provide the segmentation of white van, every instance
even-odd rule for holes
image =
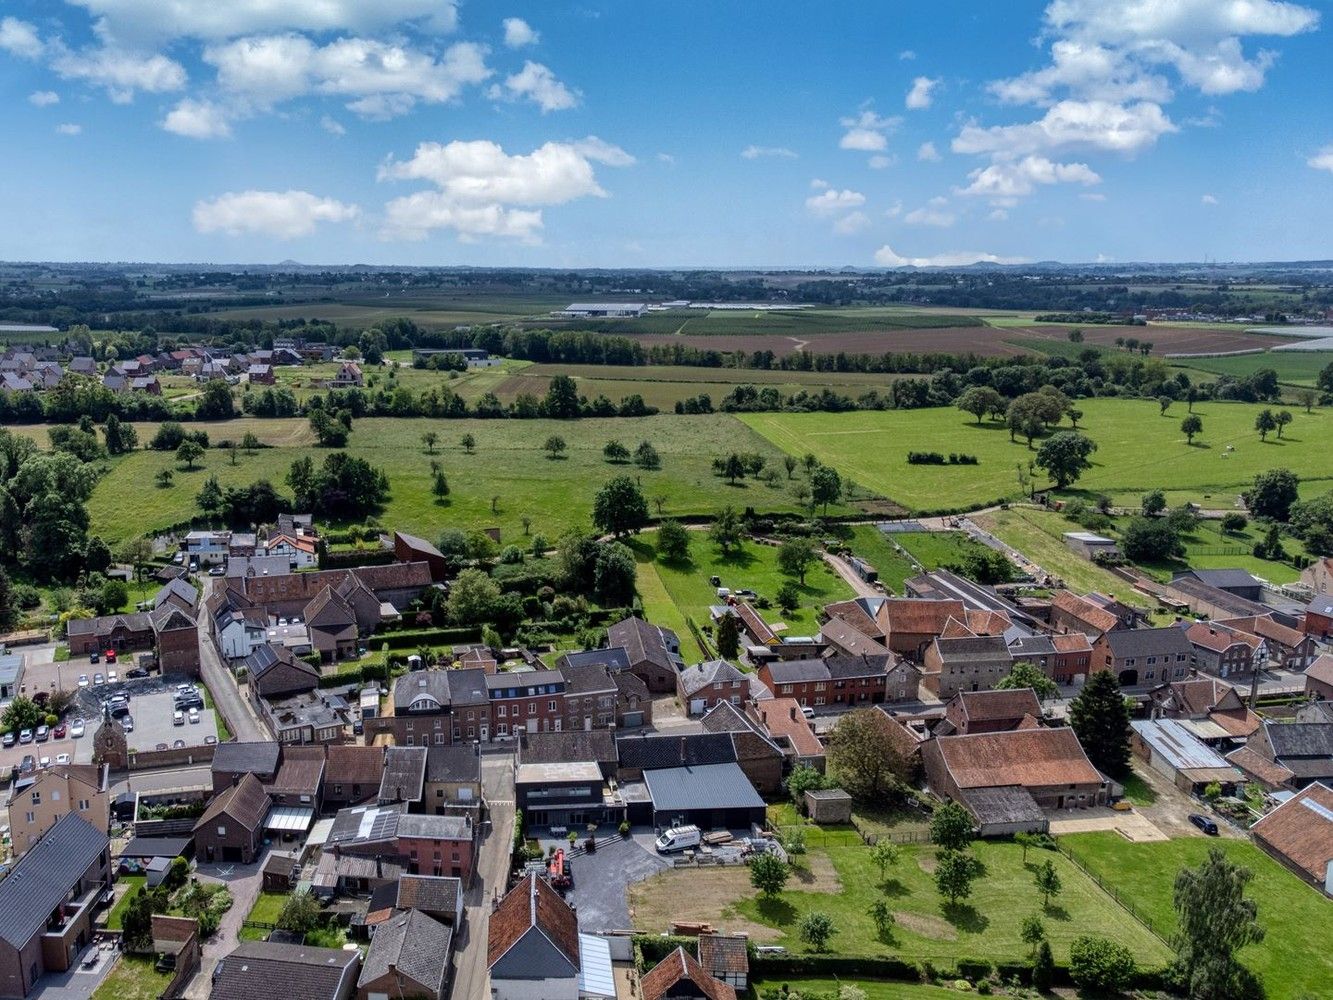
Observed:
[[[656,850],[660,853],[665,854],[673,853],[697,847],[702,843],[702,837],[699,828],[693,825],[669,828],[658,837],[655,843]]]

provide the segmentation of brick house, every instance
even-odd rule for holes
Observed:
[[[942,699],[949,698],[961,690],[989,690],[1011,670],[1013,659],[1003,636],[963,636],[953,638],[942,636],[934,639],[926,649],[922,669],[922,683],[927,689]]]
[[[758,667],[758,676],[774,697],[791,698],[803,706],[845,705],[854,706],[875,704],[885,701],[890,669],[898,667],[900,663],[891,655],[854,657],[834,651],[826,656],[765,662]]]
[[[1055,650],[1050,662],[1050,675],[1057,684],[1066,685],[1081,683],[1085,680],[1091,669],[1092,646],[1086,634],[1080,631],[1051,636],[1051,640]]]
[[[785,768],[783,749],[751,718],[728,701],[718,703],[703,716],[701,723],[704,733],[730,733],[738,763],[760,795],[773,795],[780,791]]]
[[[1051,626],[1055,631],[1063,633],[1080,632],[1094,641],[1105,633],[1128,627],[1123,621],[1112,612],[1085,598],[1064,590],[1054,592],[1050,599]]]
[[[1182,627],[1170,626],[1162,628],[1114,630],[1093,641],[1093,670],[1111,670],[1124,687],[1181,680],[1188,675],[1194,658],[1194,647]]]
[[[359,632],[356,617],[349,604],[327,584],[305,609],[305,622],[308,627],[312,644],[323,660],[327,662],[346,658],[355,654]]]
[[[11,785],[8,803],[10,837],[13,853],[20,856],[27,851],[64,816],[73,813],[81,816],[96,829],[104,832],[109,829],[109,767],[90,764],[57,764],[20,776]]]
[[[1333,654],[1322,654],[1307,669],[1305,673],[1305,696],[1318,700],[1328,700],[1333,699]]]
[[[448,561],[435,545],[421,538],[398,531],[393,533],[393,546],[395,559],[400,562],[412,562],[417,561],[426,563],[430,569],[432,580],[439,582],[447,579],[450,574],[450,566]]]
[[[1194,664],[1201,671],[1223,678],[1247,678],[1267,662],[1267,647],[1263,640],[1255,636],[1216,623],[1196,622],[1186,627],[1186,635],[1194,649]]]
[[[564,690],[565,682],[559,671],[545,670],[522,673],[503,673],[486,676],[485,680],[490,702],[492,738],[505,738],[516,735],[520,729],[527,732],[561,731],[565,720]]]
[[[1215,677],[1193,675],[1183,680],[1160,685],[1148,692],[1154,717],[1200,722],[1205,721],[1213,723],[1226,736],[1209,738],[1206,731],[1196,731],[1195,735],[1204,742],[1212,744],[1247,738],[1259,727],[1260,719],[1247,706],[1234,687]]]
[[[680,640],[674,631],[648,623],[637,617],[630,617],[608,627],[608,646],[624,648],[629,662],[628,671],[641,678],[653,694],[670,693],[676,691],[676,674],[685,666],[680,654]]]
[[[490,976],[492,1000],[578,1000],[581,959],[578,919],[573,910],[544,879],[528,873],[509,891],[489,915],[486,960]]]
[[[687,668],[678,675],[677,694],[688,715],[703,715],[716,705],[724,703],[739,705],[746,699],[748,684],[745,676],[738,668],[724,660],[713,660]]]
[[[146,612],[104,616],[87,619],[71,618],[67,623],[67,635],[71,656],[86,656],[90,653],[110,649],[118,651],[151,650],[156,639],[151,618]]]
[[[396,912],[386,920],[377,924],[357,982],[356,1000],[379,1000],[386,997],[412,997],[421,1000],[444,1000],[453,944],[451,929],[432,917],[414,909]]]
[[[247,773],[235,784],[215,796],[193,827],[196,855],[202,861],[238,862],[248,864],[258,859],[263,847],[263,823],[271,804],[268,794],[255,775]]]
[[[317,668],[299,659],[287,647],[266,645],[256,649],[244,662],[248,681],[247,686],[253,702],[263,698],[273,699],[313,690],[318,686],[319,672]]]
[[[1221,620],[1217,623],[1262,638],[1267,646],[1269,664],[1278,668],[1297,671],[1304,670],[1310,665],[1318,654],[1318,647],[1315,640],[1300,630],[1279,622],[1271,615],[1254,616]]]
[[[336,815],[324,850],[360,857],[393,859],[405,863],[410,873],[454,877],[470,884],[474,864],[475,828],[470,816],[463,816],[408,813],[404,804],[357,806],[342,810]]]
[[[1333,639],[1333,596],[1326,596],[1322,595],[1317,597],[1306,607],[1303,622],[1303,629],[1306,635],[1323,642],[1327,642]]]
[[[199,633],[193,609],[187,611],[171,603],[164,603],[149,614],[155,635],[158,665],[163,673],[184,673],[196,677],[200,676]]]
[[[921,663],[930,644],[943,633],[950,618],[962,621],[966,618],[965,606],[961,600],[943,600],[900,598],[885,600],[882,606],[882,616],[886,623],[884,643],[894,652]]]
[[[364,803],[378,795],[385,768],[385,748],[379,746],[332,745],[325,749],[325,764],[321,794],[324,810],[335,812],[348,806]]]
[[[1030,728],[1039,724],[1043,715],[1039,700],[1031,688],[1009,690],[959,691],[945,705],[944,718],[952,730],[947,735],[964,735],[1008,731],[1021,728]]]
[[[563,679],[562,696],[558,699],[557,712],[564,717],[559,725],[552,725],[556,729],[573,730],[582,729],[586,731],[609,728],[615,723],[618,689],[607,668],[599,664],[590,664],[579,668],[568,667],[552,672]],[[509,676],[525,677],[521,674]]]
[[[735,988],[717,979],[707,971],[683,947],[679,947],[641,977],[641,991],[643,1000],[736,1000],[737,993]]]
[[[793,698],[775,697],[766,701],[754,703],[747,706],[747,715],[756,722],[783,753],[788,771],[797,766],[808,766],[824,772],[826,760],[826,749],[801,711],[801,707]]]

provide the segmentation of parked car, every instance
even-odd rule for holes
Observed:
[[[46,742],[50,737],[50,728],[45,724],[40,724],[35,731],[35,738],[37,743]]]
[[[218,577],[225,575],[226,569],[221,566],[214,566],[209,568],[208,574],[209,576]]]
[[[148,669],[138,668],[134,668],[126,672],[126,679],[137,679],[146,678],[150,675]]]
[[[117,652],[113,649],[107,649],[104,654],[106,662],[109,664],[117,662]]]
[[[132,716],[126,714],[121,720],[122,729],[127,733],[134,731],[134,722]]]
[[[155,745],[155,750],[159,751],[163,751],[168,749],[168,744],[164,742],[160,742]]]
[[[172,563],[175,565],[183,565],[184,561],[184,553],[179,551],[172,556]]]
[[[77,683],[77,687],[81,689],[89,686],[89,679],[87,673],[83,674],[80,674]]]
[[[77,719],[69,726],[69,734],[70,738],[79,738],[83,736],[85,732],[85,724],[83,719]]]
[[[41,756],[38,762],[38,766],[43,769],[50,768],[53,759],[49,756]]]
[[[183,739],[177,739],[173,741],[172,747],[176,749],[184,748],[186,745],[186,741]]]
[[[117,670],[108,670],[107,674],[108,678],[108,683],[118,683],[119,677]]]
[[[190,724],[196,724],[200,723],[201,716],[198,708],[193,707],[189,709],[188,718]]]
[[[12,731],[6,731],[0,739],[0,744],[7,748],[15,746],[17,741],[16,734]]]
[[[801,711],[803,716],[807,719],[812,719],[816,716],[813,708],[809,706],[802,706]]]
[[[30,729],[24,729],[20,731],[19,738],[19,742],[22,744],[28,744],[33,742],[33,731]]]
[[[178,710],[173,713],[173,726],[183,726],[185,723],[185,717],[183,711]]]
[[[30,754],[25,754],[22,760],[19,768],[20,774],[26,774],[30,773],[36,769],[37,763],[35,757]]]
[[[1209,818],[1200,814],[1190,814],[1188,819],[1197,827],[1207,835],[1212,836],[1217,836],[1219,831],[1216,823]]]
[[[91,651],[89,655],[89,660],[91,664],[96,664],[100,662],[99,652],[95,651]]]
[[[106,681],[105,676],[100,672],[96,672],[93,677],[93,685],[103,685]]]
[[[213,746],[217,744],[218,740],[216,736],[212,735],[205,736],[204,744],[209,746]]]
[[[61,753],[56,756],[55,761],[56,765],[67,765],[71,763],[72,759],[71,755],[68,753]]]
[[[52,738],[56,740],[62,740],[66,738],[67,732],[67,726],[63,723],[59,723],[54,728],[52,732]]]

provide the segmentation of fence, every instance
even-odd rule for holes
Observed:
[[[1056,838],[1056,847],[1066,858],[1092,880],[1135,919],[1169,948],[1173,947],[1165,928],[1158,925],[1135,905],[1132,900],[1125,897],[1113,886],[1104,882],[1100,875],[1091,870],[1066,844]]]
[[[686,618],[686,623],[696,641],[705,654],[711,657],[715,655],[712,646],[706,639],[692,617],[687,615]]]
[[[793,833],[804,838],[807,845],[821,848],[855,846],[873,846],[883,839],[895,844],[905,845],[930,842],[929,831],[924,829],[893,831],[874,831],[866,829],[853,817],[850,824],[832,824],[828,825],[804,824],[780,826],[768,823],[767,828],[774,836],[784,841]]]

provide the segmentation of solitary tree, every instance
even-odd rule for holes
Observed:
[[[1072,428],[1077,429],[1079,421],[1084,417],[1084,410],[1071,406],[1064,411],[1070,419]]]
[[[476,446],[476,440],[472,433],[466,433],[460,438],[460,443],[466,453],[471,454],[474,450]]]
[[[595,494],[592,517],[593,523],[600,529],[617,537],[640,530],[646,524],[648,516],[647,502],[635,480],[630,475],[620,475],[612,478]]]
[[[654,446],[649,441],[642,441],[637,447],[634,454],[634,461],[637,466],[645,470],[654,470],[661,467],[661,458]]]
[[[932,842],[947,851],[961,851],[966,849],[972,840],[973,832],[973,825],[971,817],[964,808],[955,802],[949,801],[935,810],[931,820],[930,833]]]
[[[1044,441],[1037,453],[1036,464],[1047,472],[1055,481],[1058,488],[1063,489],[1078,479],[1086,468],[1091,466],[1090,455],[1097,450],[1097,445],[1089,438],[1075,431],[1061,431]]]
[[[1212,848],[1208,857],[1198,868],[1184,868],[1176,875],[1173,898],[1179,927],[1174,939],[1177,954],[1175,966],[1191,997],[1228,999],[1241,996],[1248,975],[1234,955],[1246,945],[1262,942],[1265,929],[1258,923],[1256,902],[1245,895],[1245,889],[1254,876],[1252,871],[1229,860],[1221,850]]]
[[[944,849],[937,853],[935,874],[935,881],[938,893],[947,899],[951,906],[970,895],[972,884],[979,873],[977,860],[965,851],[949,849]]]
[[[174,475],[172,471],[164,468],[158,471],[155,475],[155,482],[158,488],[168,488],[172,486],[174,479]]]
[[[1076,344],[1084,342],[1084,332],[1079,328],[1075,328],[1069,331],[1068,336],[1069,341]]]
[[[837,502],[842,494],[842,483],[841,478],[837,471],[827,466],[820,466],[811,473],[812,502],[816,505],[822,504],[826,516],[829,504]]]
[[[1022,860],[1025,865],[1026,858],[1029,848],[1036,848],[1038,841],[1036,835],[1032,833],[1020,831],[1014,834],[1013,841],[1022,848]]]
[[[798,933],[801,940],[808,945],[816,952],[823,952],[836,929],[833,920],[828,914],[818,911],[811,911],[802,918],[798,927]]]
[[[1261,441],[1266,441],[1266,437],[1268,433],[1278,429],[1278,423],[1271,409],[1265,408],[1256,416],[1254,426],[1256,430],[1260,433]]]
[[[1002,398],[996,390],[988,386],[972,386],[965,390],[959,396],[956,403],[957,408],[974,416],[979,426],[986,414],[994,411],[998,405],[1003,405]]]
[[[1154,517],[1164,512],[1167,507],[1167,500],[1164,492],[1158,488],[1145,493],[1141,501],[1141,512],[1146,517]]]
[[[800,606],[802,595],[798,585],[793,581],[787,580],[780,586],[776,596],[778,605],[784,612],[790,613]]]
[[[722,467],[722,473],[733,485],[737,479],[744,477],[744,464],[739,455],[735,453],[730,453],[724,461]]]
[[[810,539],[797,537],[785,540],[779,548],[777,560],[780,571],[789,576],[796,576],[803,587],[808,568],[819,558]]]
[[[882,723],[883,713],[870,709],[857,709],[843,714],[829,735],[827,750],[827,765],[843,789],[859,802],[879,802],[901,787],[907,773],[907,765],[886,737]]]
[[[315,929],[320,921],[319,907],[311,893],[307,892],[293,893],[286,899],[276,922],[279,928],[285,930],[304,935]]]
[[[421,440],[428,454],[433,454],[436,446],[439,440],[439,434],[434,431],[426,431],[421,436]]]
[[[192,438],[187,438],[181,442],[176,452],[176,459],[185,465],[187,471],[193,470],[195,463],[204,455],[204,448],[200,443]]]
[[[883,897],[877,897],[868,910],[868,914],[874,922],[878,935],[883,938],[895,923],[895,918],[892,910]]]
[[[721,550],[724,555],[740,547],[742,539],[743,529],[740,515],[730,506],[726,506],[718,513],[710,527],[709,537]]]
[[[763,852],[753,857],[749,862],[750,878],[753,887],[767,897],[772,898],[781,892],[786,885],[790,872],[788,865],[775,854],[768,852]]]
[[[548,458],[553,460],[559,458],[567,448],[565,440],[560,435],[549,435],[542,447],[548,454]]]
[[[665,519],[658,526],[658,536],[657,553],[662,559],[672,562],[683,562],[689,559],[689,532],[680,522],[673,519]]]
[[[796,457],[791,455],[785,455],[783,459],[783,464],[787,474],[789,481],[793,476],[798,464]]]
[[[1165,415],[1170,406],[1173,401],[1172,397],[1165,395],[1160,395],[1157,400],[1161,414]]]
[[[1196,414],[1191,413],[1182,420],[1180,427],[1181,431],[1187,435],[1187,444],[1192,444],[1193,437],[1201,433],[1203,429],[1203,423],[1201,418]]]
[[[897,863],[901,853],[898,847],[891,841],[886,838],[877,841],[870,851],[870,859],[879,871],[881,882],[885,879],[888,869]]]
[[[437,469],[433,474],[432,492],[437,499],[442,501],[448,496],[450,491],[447,478],[442,470]]]
[[[1070,724],[1093,765],[1105,773],[1117,778],[1125,776],[1129,771],[1130,735],[1128,711],[1116,677],[1110,670],[1094,672],[1069,707]]]
[[[1280,410],[1274,416],[1274,420],[1276,424],[1277,435],[1280,440],[1283,436],[1283,429],[1292,422],[1293,416],[1288,410]]]
[[[1034,914],[1024,918],[1020,932],[1021,940],[1030,947],[1031,953],[1035,955],[1036,948],[1041,942],[1046,940],[1046,933],[1044,925],[1040,917]]]
[[[1051,898],[1059,895],[1062,890],[1062,882],[1053,862],[1048,858],[1043,864],[1039,866],[1034,876],[1034,884],[1043,897],[1043,908],[1048,909]]]
[[[614,464],[622,464],[629,461],[630,455],[629,449],[622,443],[617,440],[611,440],[603,447],[603,453],[605,460]]]
[[[1317,394],[1313,389],[1307,388],[1296,390],[1295,397],[1304,408],[1306,413],[1310,414],[1314,405],[1318,398]]]

